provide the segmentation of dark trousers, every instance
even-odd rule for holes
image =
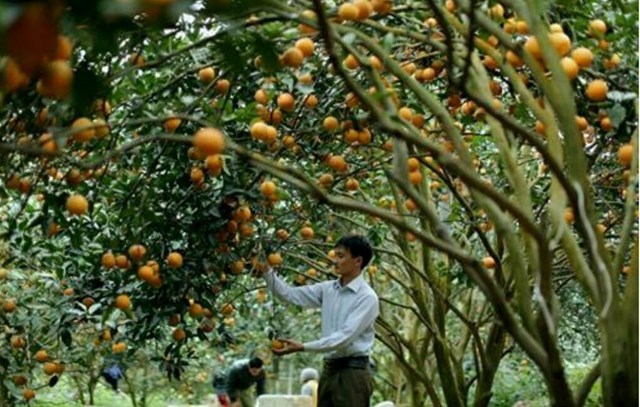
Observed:
[[[371,373],[368,366],[355,368],[347,366],[329,367],[325,365],[319,382],[318,397],[318,407],[370,407],[370,400],[373,390]]]

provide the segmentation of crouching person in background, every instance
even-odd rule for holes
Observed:
[[[255,383],[255,395],[259,396],[265,393],[265,373],[263,369],[263,362],[259,357],[255,357],[248,361],[244,360],[236,362],[231,368],[227,375],[226,386],[226,390],[232,407],[255,407],[255,402],[254,392],[252,388]]]

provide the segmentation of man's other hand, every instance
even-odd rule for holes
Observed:
[[[278,349],[272,348],[273,353],[280,356],[301,351],[304,351],[304,346],[299,342],[289,339],[279,338],[278,341],[282,343],[284,346]]]

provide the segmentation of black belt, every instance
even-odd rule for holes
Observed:
[[[330,370],[335,370],[351,368],[356,369],[367,369],[369,366],[369,358],[366,356],[354,356],[352,357],[346,357],[330,359],[324,359],[324,368]]]

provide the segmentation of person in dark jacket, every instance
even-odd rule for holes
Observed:
[[[253,397],[252,388],[255,383],[256,389],[255,394],[259,396],[265,393],[265,373],[263,369],[263,362],[259,357],[255,357],[250,360],[238,362],[232,366],[227,375],[226,386],[227,393],[231,402],[231,407],[255,407],[255,398]]]
[[[123,379],[123,374],[122,370],[118,364],[113,361],[111,364],[105,367],[101,374],[102,376],[112,388],[116,393],[118,390],[118,380]]]

